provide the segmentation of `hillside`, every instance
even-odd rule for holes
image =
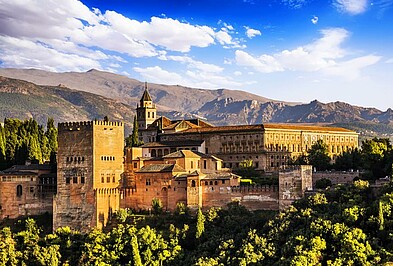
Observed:
[[[60,84],[73,89],[92,93],[115,99],[132,106],[136,106],[144,90],[144,83],[127,77],[107,72],[99,71],[94,69],[81,73],[73,72],[57,73],[33,69],[0,69],[0,76],[25,80],[36,84],[56,86]],[[178,85],[165,85],[149,83],[149,91],[155,102],[159,106],[161,111],[173,111],[192,112],[202,107],[206,103],[218,99],[232,98],[238,100],[256,100],[259,102],[268,102],[273,100],[242,91],[222,89],[216,90],[198,89],[190,88]]]
[[[25,119],[32,118],[36,119],[39,124],[45,124],[48,117],[53,117],[56,122],[69,121],[78,121],[100,119],[106,116],[113,120],[124,121],[129,129],[132,122],[133,112],[132,108],[118,101],[89,93],[70,89],[62,86],[41,86],[25,81],[7,78],[0,76],[0,119],[9,118],[16,118]]]

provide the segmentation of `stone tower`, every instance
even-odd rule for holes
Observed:
[[[110,218],[113,212],[119,209],[120,200],[119,187],[121,176],[123,172],[124,127],[121,122],[96,121],[89,121],[86,122],[59,123],[58,128],[57,181],[57,194],[54,198],[53,207],[53,226],[54,230],[59,227],[68,226],[75,230],[86,231],[93,227],[102,228]]]
[[[294,166],[283,170],[279,172],[279,209],[282,210],[288,207],[296,200],[300,199],[304,196],[305,192],[312,189],[312,165],[300,165],[298,166]]]
[[[155,121],[156,117],[156,107],[153,103],[147,87],[147,83],[145,81],[145,88],[144,92],[140,101],[140,105],[136,107],[137,115],[137,121],[139,130],[143,131],[143,130],[147,129],[147,127]]]

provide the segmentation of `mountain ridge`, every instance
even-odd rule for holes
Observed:
[[[287,123],[342,124],[351,129],[354,128],[372,132],[371,128],[381,130],[389,136],[393,136],[393,111],[390,107],[384,112],[376,108],[356,106],[340,101],[325,103],[315,100],[308,103],[296,103],[273,100],[241,91],[222,89],[215,90],[197,89],[174,85],[149,84],[149,91],[158,109],[158,113],[173,119],[190,118],[199,118],[206,119],[211,123],[217,125],[225,125],[271,123]],[[65,119],[92,119],[106,115],[111,115],[114,119],[125,120],[128,127],[135,113],[135,109],[144,90],[144,83],[121,75],[95,70],[91,70],[82,73],[76,72],[56,73],[40,70],[10,69],[0,69],[0,76],[18,76],[20,79],[2,78],[0,84],[0,93],[6,98],[8,102],[0,101],[0,118],[16,116],[27,117],[33,117],[32,110],[18,104],[18,109],[8,105],[14,101],[26,101],[21,98],[30,94],[34,96],[34,106],[27,102],[27,106],[43,109],[37,115],[50,116],[50,111],[54,111],[58,121],[68,121]],[[52,106],[51,101],[60,104],[57,109]],[[35,80],[46,85],[35,85],[31,80]],[[22,82],[23,78],[29,81]]]

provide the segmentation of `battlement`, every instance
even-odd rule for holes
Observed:
[[[90,121],[72,122],[68,122],[58,123],[58,129],[59,131],[63,131],[82,130],[89,129],[93,126],[97,125],[112,126],[123,126],[123,123],[118,121],[102,121],[96,120],[94,121]]]
[[[232,192],[246,193],[251,192],[278,192],[278,186],[274,185],[257,185],[255,186],[232,186],[231,189]]]

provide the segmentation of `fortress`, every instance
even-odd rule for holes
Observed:
[[[232,201],[237,201],[251,210],[264,209],[276,210],[285,208],[295,200],[303,197],[305,192],[312,189],[312,165],[288,166],[289,159],[305,153],[319,138],[328,144],[330,155],[332,159],[341,152],[358,147],[358,133],[340,128],[272,124],[216,127],[200,119],[170,121],[167,117],[157,117],[156,110],[150,95],[146,89],[137,108],[137,120],[140,132],[140,138],[145,144],[140,147],[124,148],[124,125],[120,122],[97,121],[58,123],[57,177],[50,181],[52,189],[44,198],[40,192],[45,188],[45,176],[29,173],[0,173],[0,217],[11,217],[32,213],[30,203],[36,202],[36,214],[40,206],[53,207],[53,229],[66,225],[81,231],[86,231],[93,227],[102,228],[118,208],[151,209],[153,199],[160,199],[165,210],[174,211],[180,202],[192,210],[199,208],[222,207]],[[278,186],[240,186],[240,177],[231,172],[231,168],[236,168],[243,160],[252,160],[253,164],[258,170],[279,172]]]

